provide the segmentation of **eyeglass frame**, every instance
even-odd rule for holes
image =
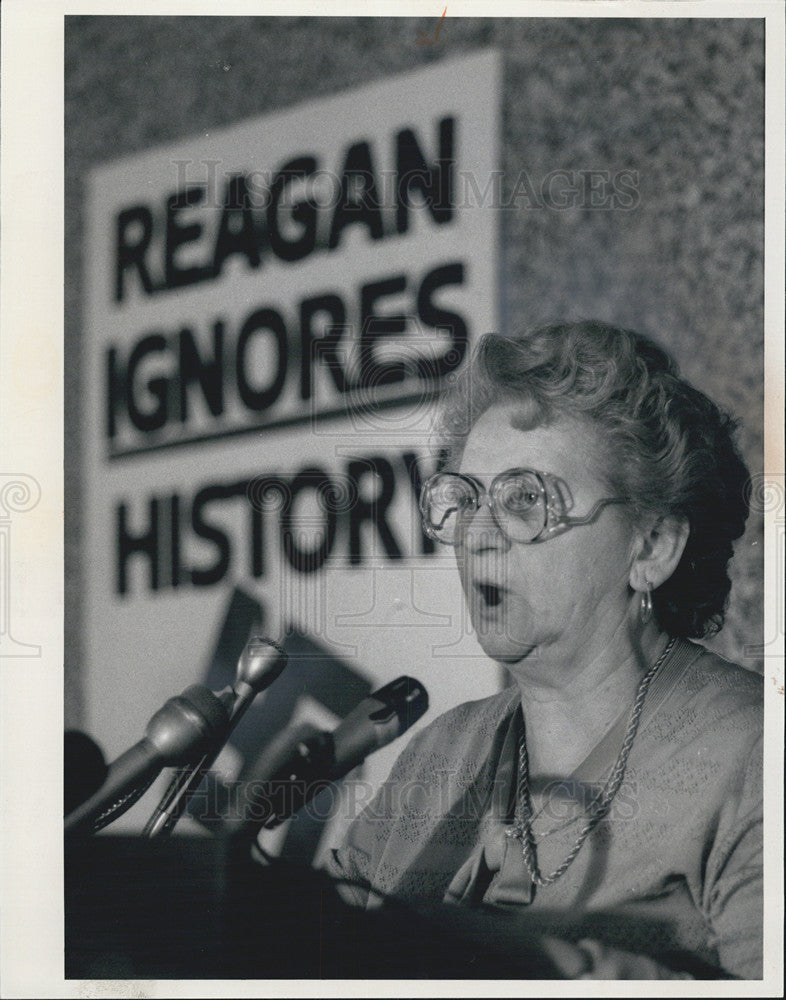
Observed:
[[[427,519],[428,498],[435,482],[442,477],[451,476],[466,482],[475,492],[475,513],[479,511],[485,499],[495,525],[503,537],[511,544],[533,544],[546,541],[575,527],[592,523],[606,506],[613,504],[623,504],[627,502],[624,498],[603,498],[597,501],[586,515],[579,517],[571,517],[566,513],[564,500],[557,487],[558,478],[551,474],[524,467],[515,467],[498,473],[487,488],[477,479],[467,474],[445,470],[435,473],[426,480],[421,489],[419,504],[423,529],[427,536],[442,544],[456,547],[462,543],[458,541],[448,541],[441,537]],[[540,487],[541,494],[545,499],[545,516],[543,526],[536,536],[528,540],[511,538],[500,523],[494,503],[501,482],[521,473],[533,474]]]

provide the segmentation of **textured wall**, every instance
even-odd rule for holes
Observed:
[[[501,197],[488,209],[502,214],[502,314],[508,330],[559,317],[592,316],[649,333],[675,354],[686,376],[742,420],[740,441],[753,475],[763,470],[763,26],[756,20],[446,19],[435,46],[416,45],[418,29],[434,31],[437,20],[384,19],[70,17],[66,19],[66,679],[66,722],[80,723],[80,537],[89,527],[80,520],[79,386],[84,178],[93,165],[439,60],[493,45],[504,54],[503,136]],[[762,637],[762,516],[757,510],[737,548],[731,606],[725,628],[711,644],[732,658],[761,670],[761,660],[743,651]],[[634,208],[548,207],[536,196],[552,171],[637,171],[637,202]]]

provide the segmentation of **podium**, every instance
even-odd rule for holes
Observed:
[[[538,948],[523,941],[514,954],[497,942],[493,924],[473,923],[470,936],[440,921],[438,913],[425,915],[396,902],[372,912],[345,905],[331,880],[310,868],[281,862],[265,868],[249,859],[247,841],[242,849],[230,839],[179,837],[151,840],[129,837],[102,836],[67,841],[65,857],[65,978],[105,979],[488,979],[555,978],[553,966]]]

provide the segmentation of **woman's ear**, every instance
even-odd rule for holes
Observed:
[[[671,577],[681,559],[690,531],[687,518],[676,515],[665,515],[649,522],[647,527],[640,529],[634,551],[629,578],[631,587],[635,590],[643,592],[649,589],[656,589]]]

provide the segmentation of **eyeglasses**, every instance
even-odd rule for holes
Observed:
[[[494,521],[500,531],[509,541],[527,544],[544,541],[573,527],[592,523],[606,505],[626,502],[622,499],[608,498],[599,500],[584,517],[567,516],[565,500],[556,477],[530,469],[517,468],[502,472],[495,477],[487,490],[477,479],[460,473],[446,472],[437,473],[427,480],[421,491],[420,506],[424,530],[428,536],[441,543],[454,546],[461,544],[471,520],[486,498]]]

